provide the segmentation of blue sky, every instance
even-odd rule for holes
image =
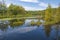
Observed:
[[[26,9],[24,10],[42,10],[47,9],[45,8],[49,5],[47,4],[52,4],[50,5],[54,8],[58,7],[58,5],[60,2],[60,0],[5,0],[8,7],[11,3],[22,6]]]

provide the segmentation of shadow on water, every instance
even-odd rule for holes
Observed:
[[[60,40],[60,35],[59,37],[60,34],[59,33],[60,29],[59,31],[60,27],[60,24],[57,24],[55,29],[56,31],[56,40]]]
[[[51,29],[51,25],[46,25],[45,27],[44,25],[46,36],[49,37],[50,35]]]
[[[8,25],[4,24],[0,24],[0,28],[3,32],[4,31],[7,29]]]
[[[45,25],[44,28],[45,33],[48,40],[60,40],[60,24],[55,24],[53,25]]]
[[[23,25],[25,21],[25,19],[15,19],[8,21],[11,23],[9,25],[14,28],[15,27],[17,27]]]

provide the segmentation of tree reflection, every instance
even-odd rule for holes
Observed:
[[[3,31],[5,31],[8,27],[10,25],[10,27],[15,28],[13,27],[17,27],[24,24],[25,19],[15,19],[7,21],[10,23],[8,25],[8,22],[7,24],[5,20],[4,22],[1,21],[0,25],[0,29]]]
[[[51,27],[52,26],[48,25],[46,26],[45,27],[45,32],[48,38],[50,36],[51,28]]]
[[[10,26],[14,28],[14,27],[18,26],[17,27],[24,24],[25,19],[15,19],[8,21],[10,22]]]
[[[60,39],[58,35],[59,31],[59,25],[57,24],[55,29],[56,31],[56,40],[59,40]]]
[[[39,18],[36,24],[39,28],[40,25],[41,23]]]
[[[8,28],[8,25],[6,24],[0,24],[0,28],[3,32],[4,31]]]

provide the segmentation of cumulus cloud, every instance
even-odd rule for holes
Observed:
[[[42,2],[41,1],[38,5],[42,7],[47,7],[49,5],[46,3]]]
[[[21,4],[25,9],[25,10],[29,11],[28,10],[36,11],[34,10],[42,10],[46,9],[47,6],[48,8],[48,3],[42,2],[38,2],[38,0],[20,0],[18,1],[27,2],[31,2],[36,3],[36,6],[30,6],[33,4],[29,4],[29,6],[26,4],[27,5]],[[11,1],[10,0],[8,4],[7,2],[7,6],[8,8],[11,3],[15,4],[19,2],[17,2],[15,3]],[[58,6],[59,5],[53,4],[51,4],[52,8],[57,8]]]
[[[42,2],[41,1],[38,5],[41,7],[45,7],[44,8],[48,7],[48,3]],[[50,4],[52,8],[57,8],[58,6],[59,5],[51,4]]]
[[[40,10],[44,10],[44,8],[43,8],[31,7],[25,6],[25,8],[24,6],[25,10],[29,11],[30,10],[35,11]]]
[[[38,0],[21,0],[19,1],[27,2],[31,2],[38,3]]]
[[[9,3],[8,2],[7,7],[9,7],[11,3]]]
[[[29,11],[30,10],[35,11],[39,10],[43,10],[47,8],[45,7],[48,7],[48,4],[44,3],[46,4],[42,3],[41,2],[40,7],[36,6],[38,7],[29,7],[31,6],[27,7],[29,6],[24,6],[25,10]],[[52,4],[51,7],[53,8],[57,8],[59,6],[57,5]]]
[[[51,4],[52,8],[57,8],[58,6],[59,5]]]
[[[1,1],[3,0],[0,0]]]

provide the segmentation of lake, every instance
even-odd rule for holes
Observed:
[[[31,25],[30,24],[31,21],[34,20],[35,22],[38,21],[37,19],[25,19],[23,24],[19,25],[20,26],[16,26],[12,27],[14,26],[10,27],[12,26],[7,23],[9,22],[8,20],[7,22],[5,21],[7,24],[8,25],[5,25],[1,24],[1,21],[0,24],[0,40],[60,40],[60,25],[59,24],[50,26],[45,26],[42,24],[39,25],[39,27],[36,25],[33,26]],[[44,22],[42,20],[39,21]],[[6,23],[4,23],[4,24],[5,24]],[[6,26],[6,27],[5,28],[5,26]]]

